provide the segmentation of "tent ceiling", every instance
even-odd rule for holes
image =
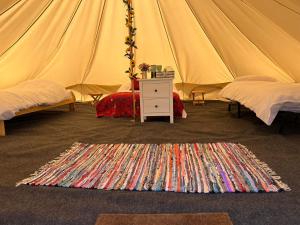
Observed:
[[[175,83],[208,84],[229,82],[235,77],[246,75],[266,75],[275,77],[280,80],[286,82],[300,81],[300,68],[299,64],[300,52],[300,0],[233,0],[229,1],[219,0],[135,0],[134,4],[136,13],[136,24],[138,29],[137,44],[138,42],[137,60],[138,64],[142,62],[156,64],[171,65],[176,71]],[[8,87],[25,80],[42,78],[56,81],[66,86],[81,84],[116,85],[126,82],[128,78],[124,73],[128,63],[124,56],[126,30],[124,24],[125,9],[121,0],[74,0],[70,1],[36,0],[29,1],[21,0],[0,0],[0,88]]]

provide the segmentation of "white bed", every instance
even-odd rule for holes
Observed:
[[[12,118],[16,116],[24,114],[47,109],[63,105],[70,104],[70,110],[73,110],[75,100],[74,96],[72,92],[57,84],[51,81],[43,80],[32,80],[23,82],[14,87],[0,90],[0,137],[5,135],[4,121]]]
[[[119,92],[131,92],[131,84],[132,83],[128,82],[124,84],[120,86],[120,88],[116,91]],[[187,113],[185,109],[183,109],[182,116],[182,118],[186,119],[187,117]],[[176,87],[175,88],[175,84],[173,84],[173,92],[177,93],[180,97],[180,94]]]
[[[274,79],[269,77],[257,76],[246,76],[241,78],[234,81],[221,90],[220,95],[223,98],[229,99],[235,101],[236,101],[255,112],[257,117],[259,118],[268,125],[271,125],[277,115],[279,111],[287,111],[291,112],[300,113],[300,83],[283,83],[279,82]]]
[[[127,82],[123,84],[122,84],[116,92],[116,93],[121,92],[131,92],[129,93],[133,92],[131,90],[131,82]],[[182,118],[186,119],[187,117],[187,113],[185,109],[183,109],[182,116]],[[176,87],[175,86],[174,84],[173,86],[173,92],[177,93],[180,97],[180,94]],[[105,94],[101,96],[100,100],[110,95],[111,94]],[[139,92],[139,90],[135,90],[135,92]]]

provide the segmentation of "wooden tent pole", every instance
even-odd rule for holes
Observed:
[[[126,25],[128,29],[128,37],[127,35],[125,44],[128,45],[125,56],[129,58],[130,62],[129,70],[125,72],[129,74],[129,77],[131,81],[131,86],[133,101],[133,119],[135,122],[136,116],[136,103],[134,85],[134,78],[135,80],[137,75],[135,72],[135,54],[136,44],[135,42],[136,30],[134,22],[135,14],[134,16],[133,0],[122,0],[126,5],[127,6]]]

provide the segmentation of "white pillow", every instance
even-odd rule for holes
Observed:
[[[272,77],[267,76],[255,75],[245,75],[247,76],[242,76],[235,78],[234,82],[235,81],[264,81],[273,82],[277,82],[278,80]]]
[[[129,91],[131,87],[131,83],[129,82],[125,82],[127,83],[122,84],[118,90],[116,91],[119,92]]]

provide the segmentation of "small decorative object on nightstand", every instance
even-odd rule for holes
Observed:
[[[170,116],[170,123],[174,123],[173,106],[173,78],[165,78],[163,79],[155,78],[152,79],[143,79],[139,80],[140,84],[140,102],[141,122],[143,123],[145,119],[149,116]]]
[[[140,69],[142,75],[142,79],[147,79],[147,72],[149,72],[150,67],[151,66],[145,63],[143,63],[139,65],[139,69]]]

